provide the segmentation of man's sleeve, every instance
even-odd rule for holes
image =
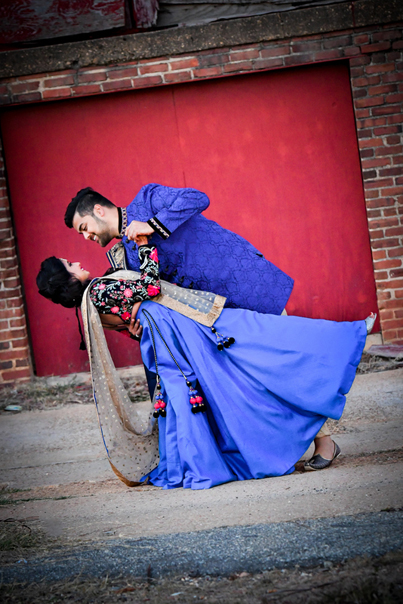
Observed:
[[[160,185],[153,185],[145,192],[154,216],[147,222],[163,239],[167,239],[177,228],[193,216],[199,214],[209,206],[209,200],[207,195],[195,189],[187,188],[172,188]]]

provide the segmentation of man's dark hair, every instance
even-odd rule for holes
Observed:
[[[39,293],[56,304],[60,304],[67,308],[72,308],[80,306],[84,292],[90,281],[82,282],[78,280],[75,276],[70,274],[60,259],[53,256],[43,261],[39,272],[36,281]]]
[[[81,216],[89,215],[94,216],[94,205],[98,204],[107,207],[115,207],[113,203],[90,187],[81,189],[69,204],[66,210],[64,219],[65,223],[68,228],[73,228],[73,219],[76,212]]]

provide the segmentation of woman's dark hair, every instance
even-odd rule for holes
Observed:
[[[84,292],[90,281],[82,282],[72,275],[68,271],[60,259],[53,256],[43,261],[39,272],[36,281],[38,287],[39,293],[56,304],[60,304],[67,308],[72,308],[80,306]]]

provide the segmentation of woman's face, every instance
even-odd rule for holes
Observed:
[[[65,259],[59,258],[69,273],[76,277],[79,281],[84,282],[90,278],[90,272],[82,268],[80,262],[70,262]]]

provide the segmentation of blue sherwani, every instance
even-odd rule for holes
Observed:
[[[293,288],[293,280],[265,258],[256,248],[243,238],[201,215],[209,205],[209,199],[205,194],[197,190],[188,188],[182,189],[172,188],[156,184],[148,184],[141,189],[127,209],[128,225],[133,220],[148,222],[156,231],[149,241],[158,248],[161,278],[184,287],[212,292],[227,297],[226,307],[250,309],[263,313],[279,315],[284,308]],[[139,262],[137,248],[133,241],[129,241],[124,236],[123,241],[128,269],[139,271]]]

